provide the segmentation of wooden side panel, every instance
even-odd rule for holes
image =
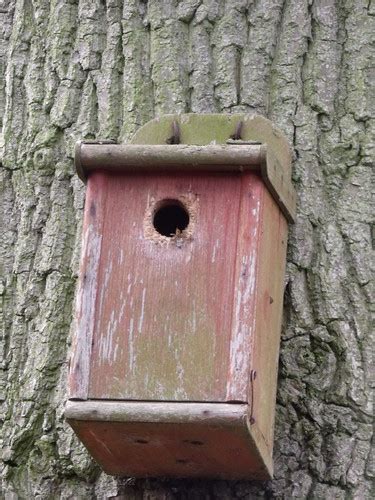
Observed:
[[[237,426],[210,425],[210,426],[188,423],[181,424],[177,423],[163,424],[153,423],[80,421],[70,420],[71,425],[92,456],[102,467],[105,472],[115,475],[138,477],[204,477],[234,479],[270,479],[270,474],[258,453],[244,421],[239,421]]]
[[[293,223],[296,216],[296,192],[291,182],[289,174],[287,176],[283,166],[268,147],[266,158],[262,163],[261,169],[262,173],[262,177],[268,190],[280,208],[285,217],[289,222]]]
[[[98,277],[98,296],[93,343],[89,398],[151,400],[226,401],[230,357],[230,341],[239,205],[241,186],[241,175],[195,175],[167,176],[150,174],[146,175],[108,176],[108,194],[103,233],[101,261]],[[161,239],[150,226],[149,215],[154,203],[164,199],[179,199],[189,208],[191,219],[188,237]]]
[[[266,188],[264,188],[264,192],[259,241],[259,254],[258,281],[256,291],[255,333],[251,368],[257,372],[255,380],[249,386],[249,403],[253,402],[253,415],[258,427],[271,451],[273,438],[279,350],[282,315],[288,226],[284,216]]]
[[[105,200],[107,192],[107,174],[97,172],[90,177],[87,186],[83,227],[80,275],[76,299],[75,334],[73,338],[72,357],[70,363],[69,386],[69,398],[86,399],[88,394],[91,348],[94,326],[98,279],[98,275],[102,241],[102,232]]]
[[[259,175],[252,173],[245,173],[242,175],[241,204],[239,214],[239,220],[238,239],[236,253],[236,264],[234,270],[234,280],[235,286],[233,296],[233,309],[232,332],[230,347],[230,367],[227,382],[227,401],[248,401],[248,382],[253,342],[255,331],[255,298],[257,282],[257,271],[258,261],[260,257],[258,251],[259,227],[260,222],[264,185]]]

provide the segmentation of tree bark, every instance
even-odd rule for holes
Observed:
[[[1,284],[3,333],[0,338],[3,360],[0,371],[2,436],[2,493],[5,498],[117,498],[138,499],[228,498],[370,499],[374,468],[371,458],[372,414],[370,380],[371,352],[371,301],[374,297],[374,213],[371,156],[374,152],[374,103],[368,90],[370,78],[374,76],[369,39],[374,28],[375,4],[368,0],[181,0],[79,0],[4,0],[0,7],[0,116],[4,110],[3,129]],[[287,136],[294,149],[294,180],[298,195],[298,218],[290,234],[278,389],[274,480],[266,483],[210,481],[117,479],[106,476],[91,460],[63,418],[72,308],[78,266],[84,186],[73,172],[73,153],[75,140],[99,138],[126,142],[137,128],[156,115],[180,112],[242,112],[263,114],[275,122]]]

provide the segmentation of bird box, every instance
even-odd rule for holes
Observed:
[[[69,399],[66,408],[66,417],[80,440],[107,473],[128,476],[211,477],[233,479],[264,479],[272,477],[272,446],[288,223],[294,219],[295,193],[291,183],[291,162],[288,144],[282,133],[264,118],[252,114],[165,115],[148,123],[137,132],[129,145],[88,141],[77,144],[76,167],[78,174],[87,184],[83,229],[83,245],[76,306],[76,325],[70,366]]]

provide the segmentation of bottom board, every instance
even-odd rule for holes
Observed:
[[[264,458],[264,450],[259,450],[250,429],[247,417],[248,408],[246,404],[194,404],[136,403],[116,402],[106,403],[88,401],[84,402],[72,401],[67,404],[66,416],[74,431],[93,457],[108,474],[139,477],[200,477],[230,479],[270,479],[272,474],[269,456]]]

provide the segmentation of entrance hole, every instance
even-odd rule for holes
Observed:
[[[163,200],[155,212],[153,218],[153,225],[156,231],[163,236],[172,237],[186,229],[189,224],[189,213],[183,204],[177,200]]]

